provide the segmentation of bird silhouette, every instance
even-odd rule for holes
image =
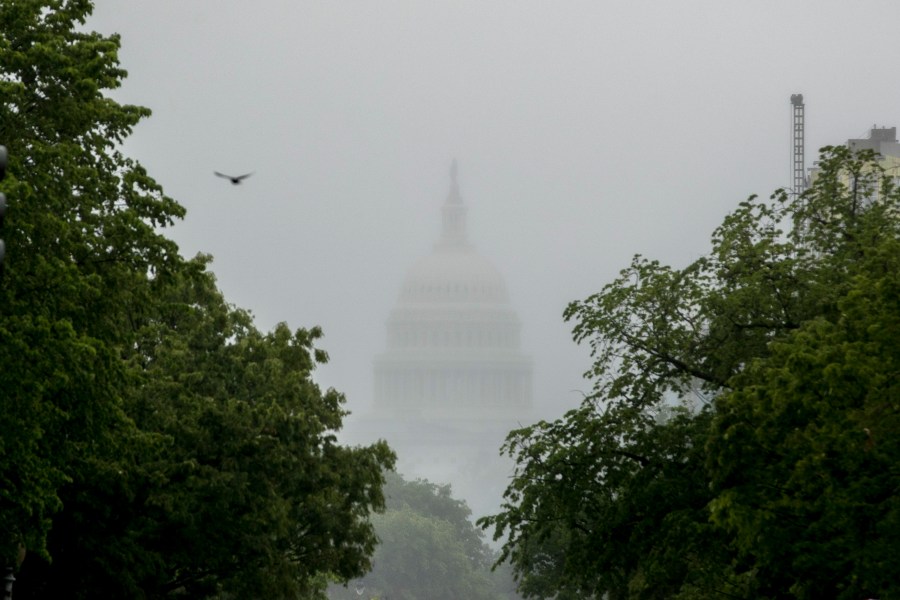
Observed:
[[[229,179],[232,184],[237,185],[241,183],[243,179],[248,177],[253,174],[252,172],[237,176],[233,176],[221,173],[217,171],[214,171],[214,174],[220,177],[224,178]]]

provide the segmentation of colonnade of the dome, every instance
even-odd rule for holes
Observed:
[[[453,413],[460,410],[480,410],[494,412],[527,408],[531,405],[530,364],[495,364],[480,362],[453,367],[442,361],[429,361],[433,364],[414,364],[406,363],[386,365],[375,374],[376,397],[383,399],[391,409],[409,410],[416,413],[423,412],[436,418],[446,412]]]

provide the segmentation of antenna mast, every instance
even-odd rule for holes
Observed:
[[[806,190],[807,184],[805,173],[805,124],[803,94],[794,94],[790,96],[793,109],[793,138],[792,161],[793,185],[793,193],[798,195]]]

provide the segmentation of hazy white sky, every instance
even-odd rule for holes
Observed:
[[[282,320],[294,327],[322,325],[332,363],[319,374],[320,381],[347,393],[351,409],[363,411],[371,401],[372,357],[384,348],[385,322],[407,268],[429,251],[439,232],[439,207],[448,191],[450,159],[457,157],[472,241],[502,271],[523,324],[524,349],[535,359],[535,396],[543,414],[551,417],[577,404],[589,358],[587,348],[575,346],[560,315],[567,303],[597,291],[639,252],[679,266],[706,251],[710,233],[728,210],[752,193],[765,195],[790,182],[790,94],[800,92],[806,97],[808,165],[820,146],[867,135],[869,126],[900,125],[900,82],[894,66],[900,3],[895,0],[747,0],[439,1],[153,0],[98,0],[89,28],[122,35],[121,63],[130,75],[116,98],[154,110],[125,146],[189,213],[171,233],[186,255],[211,252],[219,282],[231,302],[251,310],[264,330]],[[239,187],[213,176],[214,171],[256,173]]]

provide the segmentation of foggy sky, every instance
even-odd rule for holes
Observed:
[[[561,316],[566,303],[597,292],[638,252],[681,267],[707,250],[711,232],[728,210],[751,194],[766,195],[790,182],[790,94],[803,92],[807,106],[807,164],[811,166],[817,147],[867,135],[868,127],[900,125],[900,81],[893,66],[900,6],[895,0],[854,2],[761,0],[549,2],[487,0],[331,2],[200,0],[99,0],[88,28],[122,35],[121,65],[130,73],[116,100],[151,107],[154,116],[139,125],[125,147],[189,213],[170,233],[187,257],[203,251],[216,257],[212,267],[229,302],[251,310],[264,330],[283,320],[293,327],[322,325],[331,362],[316,378],[348,394],[350,410],[364,411],[372,397],[372,357],[385,347],[385,322],[406,270],[437,241],[451,158],[458,158],[461,194],[469,209],[469,238],[504,274],[513,304],[523,322],[523,350],[535,358],[535,400],[544,416],[558,416],[591,388],[580,376],[590,363],[587,347],[576,347]],[[213,176],[213,171],[256,174],[238,187]]]

